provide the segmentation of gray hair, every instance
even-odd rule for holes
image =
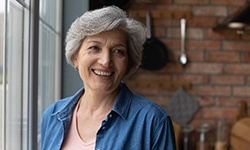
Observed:
[[[119,29],[123,30],[127,33],[129,41],[128,42],[128,66],[126,76],[133,74],[137,69],[141,63],[142,55],[143,45],[146,39],[146,29],[144,25],[140,22],[133,19],[127,16],[126,12],[115,6],[110,6],[91,11],[86,12],[81,16],[74,21],[71,26],[67,34],[65,42],[67,43],[65,47],[66,53],[65,52],[67,62],[74,67],[73,61],[76,54],[77,54],[84,39],[87,36],[95,35],[104,31],[107,31],[115,29]]]

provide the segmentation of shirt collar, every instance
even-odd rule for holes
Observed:
[[[112,108],[113,112],[114,111],[118,114],[124,119],[126,119],[127,118],[130,105],[131,105],[132,99],[133,94],[132,93],[128,88],[123,82],[121,82],[120,87],[121,89],[117,99],[116,102]]]
[[[51,115],[55,115],[57,114],[61,117],[58,117],[62,119],[69,116],[70,114],[71,116],[72,110],[73,112],[75,106],[77,103],[79,99],[82,94],[83,92],[84,94],[84,88],[82,88],[76,92],[73,96],[65,98],[66,99],[71,99],[69,100],[65,103],[62,104],[64,105],[61,105],[59,109],[53,114]],[[64,100],[63,98],[62,100]]]
[[[121,89],[117,99],[113,107],[112,106],[112,111],[116,112],[119,115],[124,119],[126,119],[128,114],[129,108],[132,101],[132,97],[133,95],[131,91],[128,88],[122,81],[119,86],[120,86],[120,90]],[[58,113],[61,119],[65,117],[66,117],[71,114],[80,97],[84,92],[84,88],[81,88],[80,90],[76,92],[73,96],[69,97],[71,100],[68,101],[68,102],[61,106],[61,107],[56,113],[55,111],[54,115]]]

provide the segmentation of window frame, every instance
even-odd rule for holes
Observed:
[[[8,63],[10,64],[9,60],[7,60],[8,57],[12,58],[14,56],[9,56],[8,47],[8,42],[12,42],[13,39],[7,37],[9,33],[7,33],[11,27],[8,21],[11,17],[9,13],[9,8],[10,3],[13,3],[22,9],[22,28],[23,30],[18,31],[23,32],[21,35],[23,39],[18,41],[19,43],[21,40],[22,48],[22,52],[16,57],[22,59],[20,60],[21,70],[20,77],[22,81],[20,81],[21,85],[21,99],[20,106],[16,106],[20,111],[26,115],[26,119],[22,118],[24,114],[19,114],[21,119],[20,125],[18,124],[21,135],[19,135],[20,142],[16,143],[13,141],[20,149],[29,150],[35,150],[40,149],[39,142],[39,135],[40,115],[43,113],[38,111],[44,111],[45,107],[39,109],[40,106],[38,104],[39,101],[48,101],[46,104],[48,105],[53,102],[59,99],[61,95],[61,59],[62,53],[61,49],[62,45],[61,43],[62,35],[62,0],[56,0],[54,7],[56,7],[57,18],[57,22],[55,24],[55,36],[51,37],[54,38],[56,44],[51,47],[55,48],[54,57],[53,59],[55,64],[55,68],[53,74],[53,79],[55,79],[53,83],[53,89],[54,93],[51,95],[51,99],[39,99],[39,78],[39,68],[41,67],[39,64],[39,51],[41,51],[39,48],[39,34],[40,36],[39,24],[41,21],[39,5],[42,1],[36,0],[5,0],[4,25],[3,56],[3,85],[2,106],[0,109],[2,112],[2,136],[0,149],[9,150],[10,148],[7,144],[13,144],[9,142],[6,144],[8,134],[5,129],[11,129],[7,124],[7,116],[13,112],[12,110],[8,110],[13,104],[8,103],[8,98],[7,96],[12,94],[8,89],[8,72]],[[12,26],[18,26],[20,24],[16,23]],[[9,51],[14,50],[10,48]],[[13,85],[12,88],[16,88]]]

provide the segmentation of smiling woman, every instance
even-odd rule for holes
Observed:
[[[141,62],[143,45],[146,38],[146,30],[143,24],[127,16],[125,12],[117,7],[110,6],[87,12],[73,22],[68,32],[66,39],[66,60],[78,71],[83,83],[83,87],[77,93],[70,97],[67,97],[54,103],[46,109],[43,115],[41,126],[41,149],[46,150],[50,149],[57,150],[64,150],[68,149],[81,150],[92,150],[97,149],[102,150],[106,149],[151,150],[175,150],[175,141],[173,128],[171,119],[169,115],[155,103],[130,91],[122,81],[126,77],[133,74],[137,69]]]

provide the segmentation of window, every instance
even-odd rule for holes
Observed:
[[[2,119],[3,113],[2,109],[3,107],[3,99],[2,101],[3,97],[3,56],[4,40],[4,27],[5,21],[4,17],[5,11],[5,1],[0,1],[0,21],[1,19],[0,24],[0,150],[2,146],[2,141],[3,137],[2,139],[3,132],[2,134],[3,125],[2,127],[3,123],[3,117]]]
[[[5,106],[5,119],[4,117],[5,125],[5,131],[4,142],[6,150],[17,149],[27,149],[27,145],[23,144],[27,139],[27,121],[28,117],[27,110],[27,100],[28,93],[27,88],[28,78],[28,57],[27,53],[28,47],[28,32],[27,23],[29,23],[29,11],[24,7],[18,3],[14,1],[9,1],[8,6],[6,34],[5,61],[5,71],[6,81],[4,87],[6,95]],[[12,142],[15,141],[15,144]]]
[[[56,100],[60,99],[60,90],[61,72],[60,67],[61,69],[61,54],[62,56],[61,39],[61,11],[62,6],[61,0],[41,0],[40,3],[40,14],[39,31],[40,35],[39,40],[39,80],[38,84],[39,88],[38,95],[38,121],[42,120],[41,119],[42,113],[47,106]],[[38,122],[39,127],[40,122]]]
[[[30,16],[32,15],[31,9],[39,9],[39,8],[31,8],[34,6],[29,4],[37,0],[7,0],[5,5],[1,0],[0,5],[2,6],[6,5],[8,9],[5,12],[5,24],[1,20],[0,29],[0,45],[3,51],[0,51],[0,55],[4,53],[4,59],[3,64],[0,63],[1,70],[0,75],[3,79],[1,83],[3,88],[0,90],[1,98],[0,108],[1,120],[1,134],[0,138],[1,142],[1,148],[4,150],[33,150],[30,146],[31,140],[30,138],[31,132],[37,133],[38,140],[35,144],[39,145],[39,126],[42,113],[47,106],[60,97],[60,86],[61,62],[60,58],[62,50],[61,49],[61,16],[62,4],[61,0],[40,0],[39,24],[39,51],[34,51],[30,45],[33,41],[32,36],[31,29],[34,25]],[[31,87],[31,81],[30,74],[38,74],[38,82],[37,86],[38,92],[36,99],[30,99]],[[31,101],[35,101],[37,102],[33,109],[38,110],[36,119],[37,121],[37,132],[31,131],[30,127],[33,123],[31,120],[31,113],[33,113],[31,107]],[[38,69],[34,70],[29,66],[32,58],[33,52],[38,53]],[[3,17],[3,11],[0,10],[0,17]]]

